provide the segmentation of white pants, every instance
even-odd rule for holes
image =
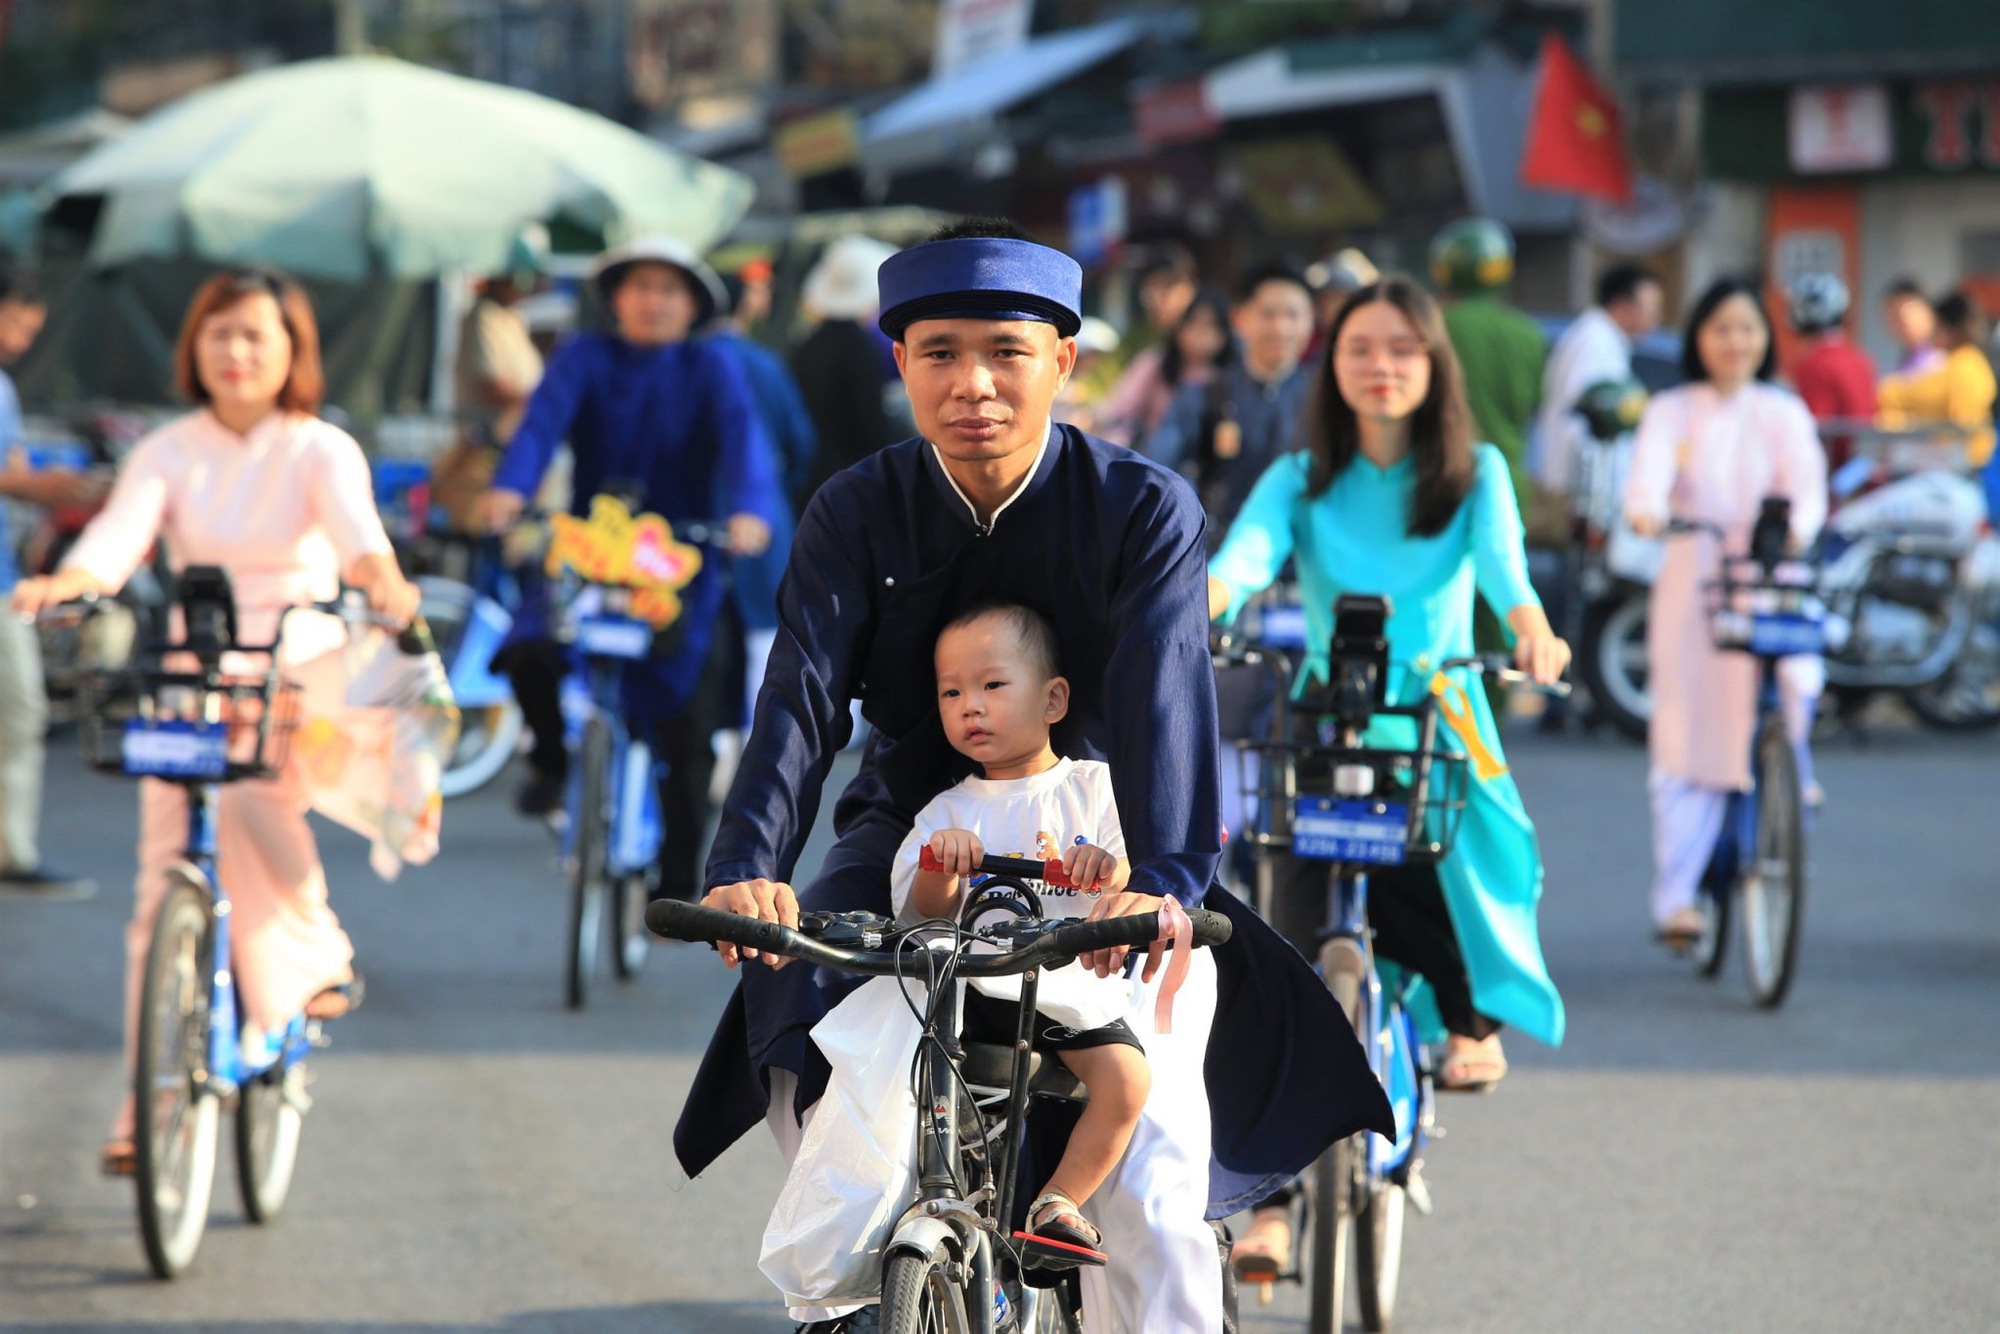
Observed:
[[[1172,1034],[1160,1035],[1154,1025],[1158,982],[1135,990],[1135,1003],[1126,1017],[1146,1048],[1152,1079],[1150,1096],[1119,1167],[1081,1210],[1102,1234],[1107,1265],[1082,1270],[1085,1327],[1099,1334],[1214,1334],[1222,1328],[1222,1279],[1216,1234],[1206,1220],[1211,1134],[1203,1066],[1217,999],[1215,964],[1209,950],[1198,950],[1174,1002]],[[766,1118],[789,1167],[797,1153],[804,1130],[791,1114],[797,1077],[776,1068],[770,1070],[771,1101]],[[804,1322],[837,1318],[859,1307],[790,1308],[790,1318]]]
[[[38,828],[41,806],[44,763],[44,737],[49,717],[39,637],[34,626],[11,614],[0,614],[0,869],[30,871],[39,868]]]
[[[1662,924],[1675,913],[1696,903],[1702,877],[1721,834],[1730,793],[1727,789],[1707,787],[1655,768],[1650,772],[1649,787],[1652,809],[1655,873],[1650,899],[1654,924]]]

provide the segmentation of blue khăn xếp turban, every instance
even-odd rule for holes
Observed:
[[[1028,241],[981,237],[932,242],[906,249],[883,261],[878,270],[880,329],[899,342],[908,326],[918,320],[972,318],[995,320],[1029,320],[1053,324],[1061,337],[1074,337],[1081,324],[1082,269],[1075,259],[1057,250]]]

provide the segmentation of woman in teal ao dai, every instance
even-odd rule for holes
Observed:
[[[1492,445],[1474,444],[1460,374],[1435,302],[1408,278],[1392,276],[1357,292],[1334,320],[1304,450],[1279,459],[1261,477],[1210,566],[1211,612],[1231,618],[1293,560],[1303,596],[1310,648],[1300,682],[1325,680],[1335,601],[1344,593],[1383,595],[1391,599],[1389,699],[1404,705],[1421,700],[1440,661],[1472,654],[1474,595],[1483,596],[1508,624],[1519,665],[1543,682],[1556,681],[1569,662],[1569,647],[1554,634],[1527,577],[1522,524],[1504,457]],[[1378,954],[1426,975],[1448,1036],[1438,1086],[1483,1090],[1506,1072],[1498,1031],[1508,1024],[1554,1046],[1563,1036],[1564,1008],[1543,962],[1535,916],[1544,876],[1534,831],[1515,785],[1504,770],[1492,777],[1471,779],[1466,810],[1452,851],[1436,868],[1412,867],[1374,873],[1369,906]],[[1289,860],[1279,870],[1274,924],[1309,953],[1323,917],[1327,866]],[[1289,1214],[1266,1208],[1237,1250],[1284,1255]],[[1484,690],[1458,673],[1483,747],[1505,761]],[[1384,719],[1379,728],[1403,727],[1403,736],[1371,735],[1377,745],[1409,744],[1408,720]],[[1466,748],[1448,727],[1439,727],[1445,744]]]

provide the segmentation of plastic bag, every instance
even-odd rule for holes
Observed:
[[[404,864],[426,864],[438,851],[442,808],[441,777],[459,733],[460,720],[444,666],[422,621],[400,636],[372,628],[355,630],[345,652],[345,706],[333,715],[308,711],[293,742],[293,759],[301,768],[312,809],[371,840],[370,866],[385,880],[394,880]]]
[[[873,1300],[880,1294],[883,1252],[896,1223],[915,1198],[913,1162],[918,1110],[911,1086],[911,1066],[922,1031],[910,1003],[925,1004],[920,988],[906,1001],[897,978],[872,978],[831,1010],[810,1032],[832,1067],[826,1093],[808,1115],[800,1147],[766,1227],[759,1268],[784,1293],[789,1306],[816,1306]]]

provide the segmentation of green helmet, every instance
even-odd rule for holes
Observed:
[[[1513,277],[1515,245],[1512,236],[1504,225],[1486,217],[1463,218],[1444,227],[1432,241],[1429,254],[1431,273],[1435,286],[1446,293],[1462,295],[1491,291],[1505,287]]]
[[[1584,417],[1589,433],[1598,441],[1613,441],[1637,428],[1648,401],[1647,389],[1637,379],[1599,381],[1588,387],[1578,399],[1575,410]]]

